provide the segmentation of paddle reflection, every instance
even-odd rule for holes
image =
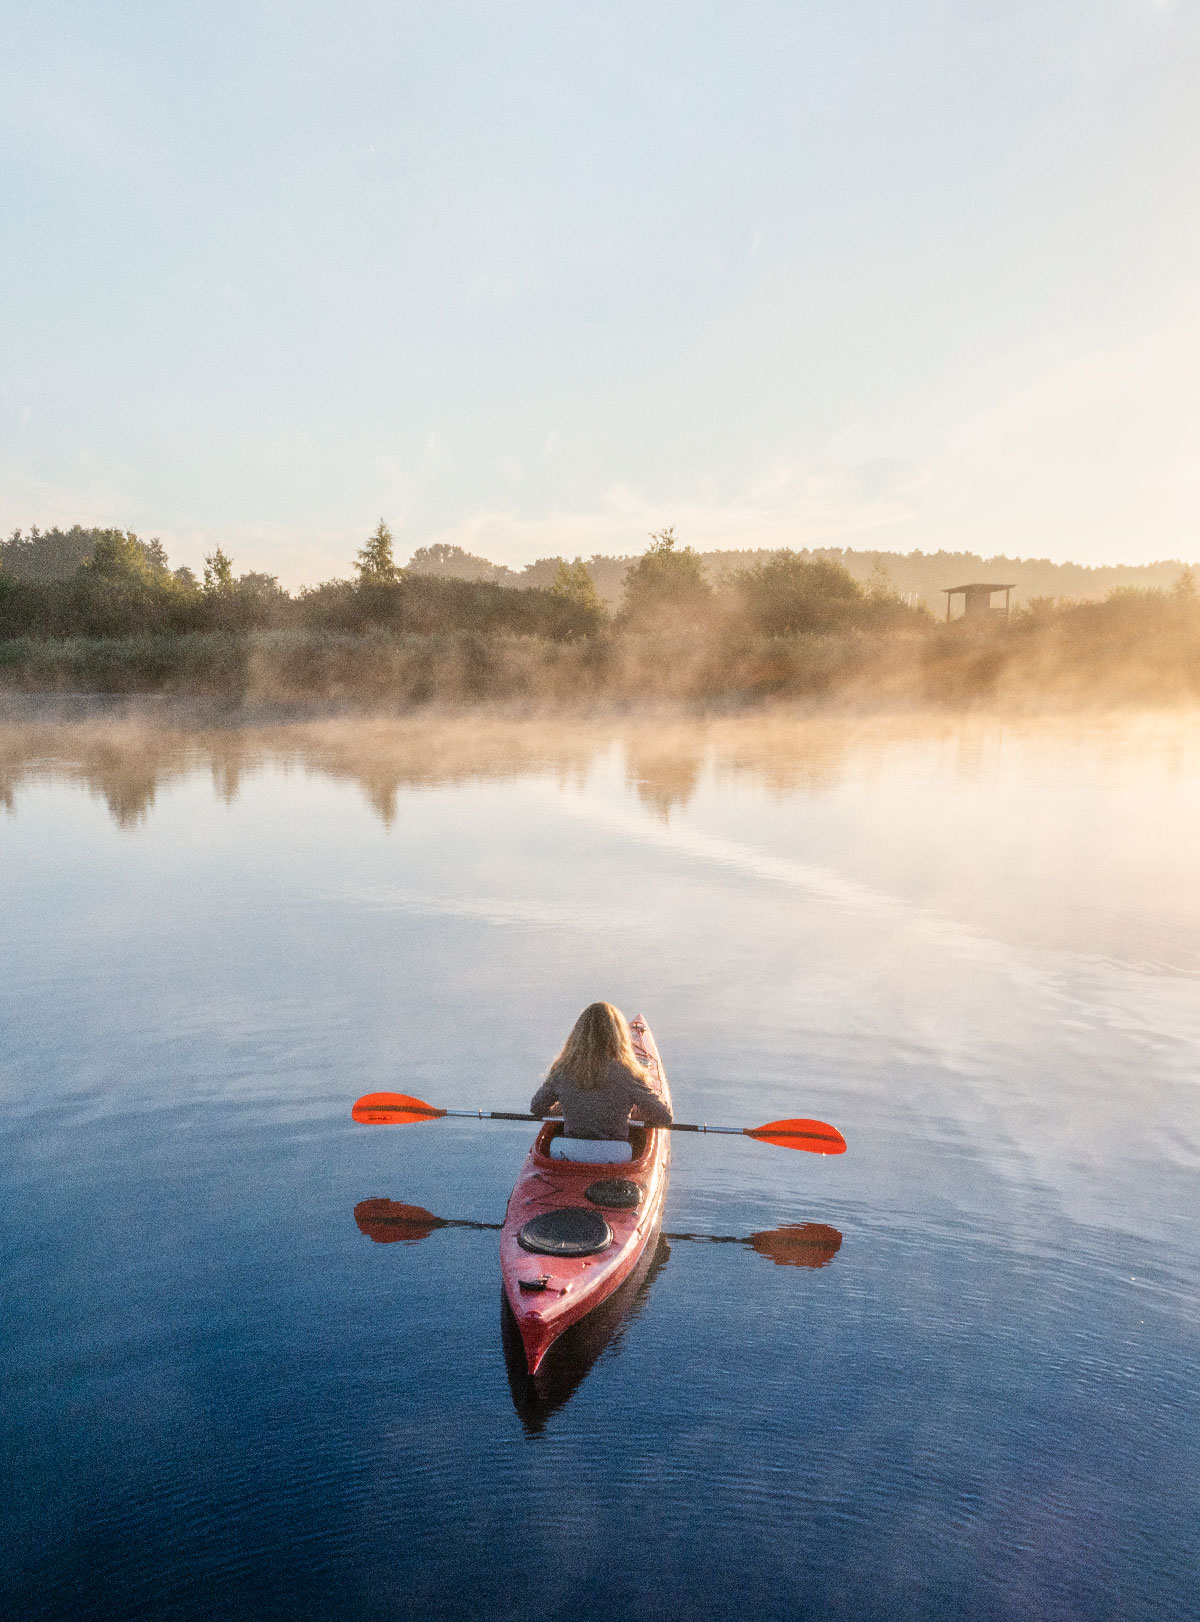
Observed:
[[[776,1265],[818,1268],[828,1265],[839,1252],[843,1234],[830,1224],[809,1222],[801,1224],[787,1224],[775,1229],[744,1236],[694,1233],[672,1233],[667,1236],[672,1240],[682,1240],[710,1244],[734,1244],[749,1248],[772,1261]]]
[[[777,1265],[819,1268],[829,1265],[840,1250],[842,1239],[841,1233],[831,1225],[820,1223],[806,1223],[797,1225],[787,1225],[774,1230],[751,1235],[748,1243],[755,1252],[766,1257]]]
[[[443,1228],[455,1228],[499,1232],[503,1224],[437,1217],[423,1208],[383,1198],[367,1198],[354,1207],[355,1222],[362,1233],[377,1243],[416,1242]]]
[[[664,1241],[739,1245],[751,1249],[778,1265],[814,1268],[826,1267],[839,1252],[843,1237],[839,1230],[827,1223],[810,1222],[786,1225],[749,1235],[717,1235],[694,1232],[667,1232],[661,1236]],[[445,1227],[485,1231],[501,1231],[502,1224],[440,1217],[421,1207],[384,1198],[370,1198],[359,1202],[354,1209],[354,1220],[362,1233],[377,1243],[416,1242]]]

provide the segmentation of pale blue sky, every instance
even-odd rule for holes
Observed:
[[[341,571],[381,512],[396,529],[398,554],[442,538],[514,564],[551,552],[634,551],[664,522],[698,545],[957,546],[1096,562],[1200,555],[1200,25],[1197,0],[833,0],[780,3],[311,3],[54,3],[4,0],[0,61],[0,526],[118,522],[164,538],[174,560],[194,562],[214,543],[294,584]]]

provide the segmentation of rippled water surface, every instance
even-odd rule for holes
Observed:
[[[0,1136],[3,1266],[0,1546],[7,1615],[32,1618],[1102,1618],[1193,1618],[1200,1613],[1200,1187],[1200,725],[1196,721],[788,720],[588,726],[456,721],[202,728],[115,710],[0,723]],[[851,1148],[832,1160],[721,1138],[677,1137],[663,1242],[630,1292],[530,1386],[502,1326],[495,1231],[533,1129],[462,1121],[377,1130],[350,1122],[356,1095],[393,1086],[448,1106],[522,1109],[580,1006],[601,996],[648,1017],[682,1118],[744,1125],[805,1113],[837,1124]],[[451,1225],[418,1230],[355,1218],[364,1200],[417,1204]]]

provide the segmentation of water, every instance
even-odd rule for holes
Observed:
[[[6,1614],[21,1618],[855,1618],[1193,1618],[1200,1610],[1197,1167],[1200,1162],[1200,734],[1194,721],[744,720],[652,726],[384,722],[192,731],[118,710],[0,726],[0,1044],[3,1252],[1,1553]],[[723,1138],[677,1138],[665,1226],[668,1237],[624,1305],[532,1392],[504,1351],[494,1233],[532,1129],[462,1122],[368,1130],[348,1118],[355,1095],[394,1086],[449,1106],[523,1107],[579,1006],[600,995],[649,1018],[683,1118],[742,1124],[813,1113],[844,1131],[850,1153],[828,1161]],[[372,1198],[413,1203],[455,1224],[389,1244],[361,1231],[354,1208]],[[733,1240],[809,1223],[826,1237],[802,1266]]]

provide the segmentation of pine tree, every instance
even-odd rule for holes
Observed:
[[[204,555],[204,590],[208,593],[225,593],[233,591],[235,584],[232,569],[232,559],[218,546],[213,553]]]
[[[365,545],[357,554],[357,560],[354,566],[363,585],[381,585],[396,582],[400,572],[393,559],[393,535],[382,517]]]

